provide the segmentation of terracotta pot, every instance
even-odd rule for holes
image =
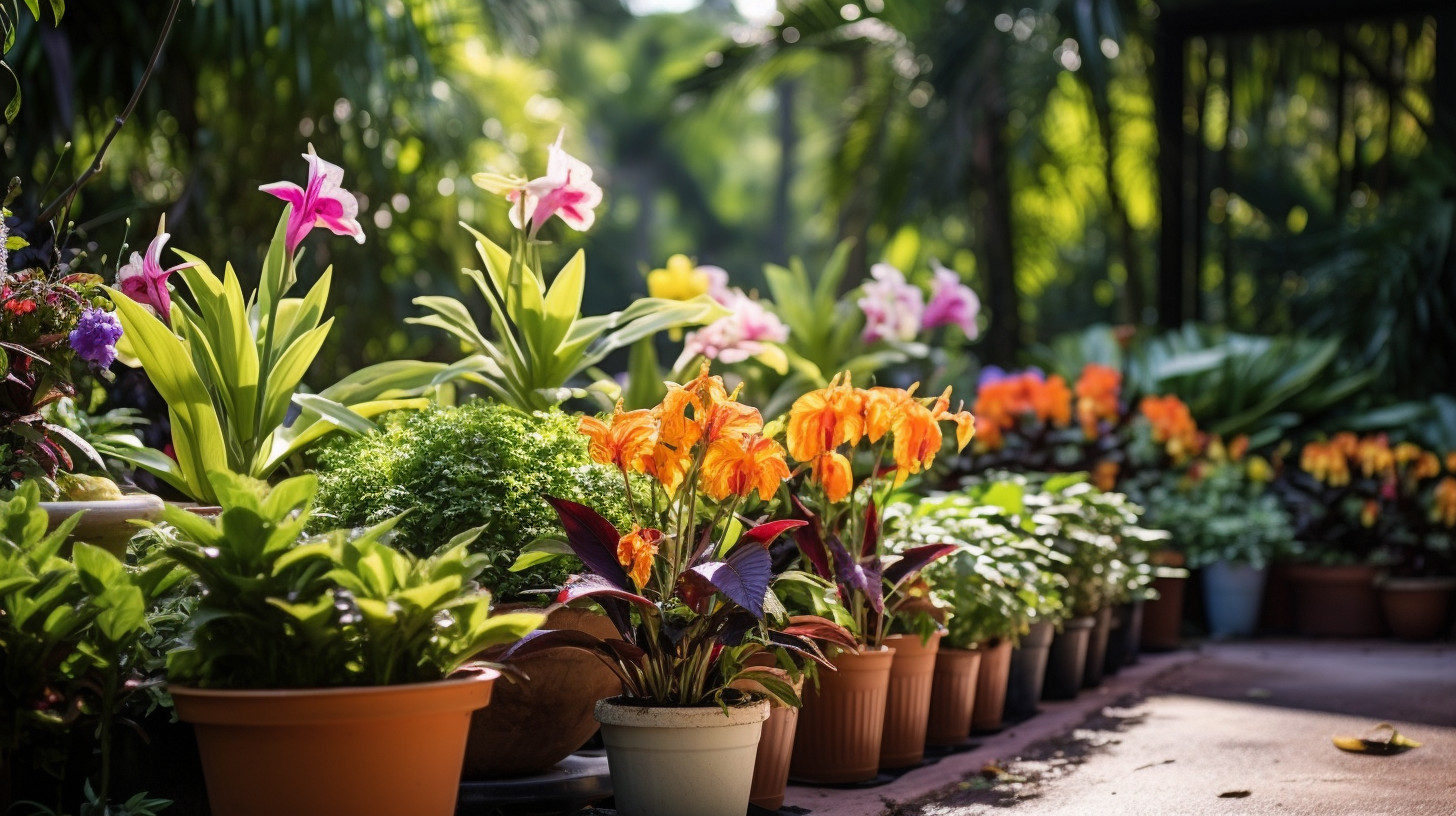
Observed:
[[[1344,566],[1298,565],[1289,568],[1289,575],[1295,589],[1295,616],[1299,634],[1312,637],[1368,638],[1380,636],[1384,632],[1379,597],[1374,585],[1376,570],[1374,566],[1360,565]]]
[[[606,745],[617,813],[627,816],[742,816],[747,811],[754,763],[763,721],[770,715],[767,701],[729,708],[727,715],[720,706],[677,708],[635,705],[625,697],[599,701],[595,710]]]
[[[1140,639],[1140,650],[1152,652],[1177,650],[1181,645],[1180,631],[1183,615],[1185,586],[1187,581],[1186,577],[1160,577],[1155,579],[1152,585],[1159,595],[1158,599],[1146,601],[1143,607],[1143,617]]]
[[[953,746],[961,743],[969,736],[977,691],[977,683],[983,652],[979,650],[953,648],[942,645],[936,656],[925,744],[929,746]]]
[[[1096,624],[1096,617],[1088,615],[1064,621],[1062,631],[1055,634],[1048,652],[1042,698],[1048,700],[1073,700],[1081,690],[1087,659],[1088,643],[1092,631]]]
[[[213,816],[258,816],[262,814],[349,814],[353,816],[450,816],[454,814],[470,712],[488,704],[497,672],[489,671],[476,676],[430,683],[376,687],[235,691],[170,687],[179,718],[195,725]]]
[[[842,653],[830,659],[837,671],[819,671],[817,689],[811,684],[807,687],[796,733],[790,769],[790,778],[813,783],[850,783],[871,780],[877,776],[890,674],[895,652],[891,647],[857,653]]]
[[[971,732],[984,732],[995,731],[1001,728],[1006,700],[1008,680],[1013,645],[1008,638],[997,638],[982,644],[978,650],[982,655],[977,678],[975,699],[971,724]]]
[[[755,760],[750,795],[750,803],[771,811],[778,811],[783,805],[799,712],[798,708],[785,705],[770,697],[770,715],[764,722]],[[745,666],[776,666],[776,661],[770,653],[758,652],[745,661]],[[735,682],[733,687],[765,694],[765,689],[753,680]],[[795,693],[802,699],[806,677],[801,676],[792,682]]]
[[[511,666],[523,672],[527,678],[498,683],[490,705],[472,715],[464,766],[463,779],[478,780],[530,775],[546,771],[586,743],[598,728],[592,712],[597,701],[623,693],[619,678],[597,657],[577,649],[560,648],[509,661]],[[561,607],[551,612],[542,628],[580,630],[604,639],[620,637],[606,616],[590,610]]]
[[[1095,624],[1089,635],[1083,677],[1083,687],[1094,688],[1100,685],[1104,675],[1107,650],[1112,630],[1113,607],[1109,604],[1105,604],[1094,616]]]
[[[919,635],[893,635],[885,638],[885,645],[894,649],[896,656],[892,664],[885,713],[884,731],[880,749],[879,766],[886,769],[916,766],[924,759],[925,740],[938,650],[942,633],[936,631],[923,644]]]
[[[1048,653],[1055,631],[1053,623],[1045,621],[1031,624],[1027,633],[1012,651],[1004,711],[1005,718],[1023,719],[1037,713],[1037,702],[1041,699],[1046,672]]]
[[[1456,587],[1456,577],[1428,577],[1424,578],[1388,578],[1381,582],[1380,594],[1384,616],[1392,632],[1397,638],[1414,641],[1430,640],[1441,636],[1448,628],[1451,597]]]
[[[63,549],[63,555],[69,555],[69,542],[82,541],[104,549],[120,558],[125,558],[128,541],[142,528],[130,523],[131,520],[154,521],[160,519],[165,503],[157,496],[145,493],[139,493],[112,500],[40,502],[48,517],[48,531],[53,530],[72,515],[84,513],[68,539],[68,546]]]

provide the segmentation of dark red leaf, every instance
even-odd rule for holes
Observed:
[[[757,547],[735,547],[724,561],[698,565],[687,571],[702,577],[726,597],[757,618],[762,618],[764,611],[764,598],[772,577],[772,562],[765,548]]]
[[[819,577],[832,580],[835,576],[830,564],[829,555],[819,530],[819,526],[815,517],[800,501],[796,496],[791,496],[796,511],[807,519],[809,523],[805,526],[793,529],[793,535],[800,551],[810,563],[814,571]]]
[[[588,598],[602,596],[624,600],[649,608],[655,608],[655,604],[650,600],[638,594],[613,586],[599,575],[574,575],[560,591],[555,600],[556,603],[565,603],[582,598]]]
[[[624,569],[618,561],[616,555],[620,534],[612,524],[590,507],[564,499],[546,496],[546,500],[556,509],[566,534],[568,545],[589,570],[619,589],[630,590],[632,586]]]
[[[790,652],[802,655],[830,669],[835,669],[815,643],[807,638],[772,630],[769,634],[769,642]]]
[[[868,558],[877,555],[881,529],[874,500],[872,498],[866,506],[864,524],[864,534],[862,543],[861,558]]]
[[[903,583],[913,577],[929,564],[956,551],[958,546],[951,544],[931,544],[913,548],[902,553],[899,558],[884,569],[884,579],[890,583],[893,588],[897,588]]]
[[[852,650],[858,648],[858,642],[852,633],[844,627],[825,618],[813,615],[791,616],[789,624],[781,629],[784,633],[839,646]]]
[[[706,577],[692,570],[687,570],[680,576],[676,589],[678,597],[695,613],[701,615],[708,611],[712,597],[718,590]]]
[[[785,519],[757,525],[744,532],[743,539],[755,542],[767,549],[778,536],[787,531],[797,529],[808,525],[807,521],[796,519]]]

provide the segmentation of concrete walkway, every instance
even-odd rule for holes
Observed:
[[[1014,816],[1156,816],[1190,814],[1263,814],[1456,816],[1456,645],[1406,645],[1387,642],[1255,642],[1205,645],[1199,650],[1149,658],[1100,689],[1084,693],[1076,702],[1042,706],[1045,713],[986,741],[978,751],[951,757],[875,790],[843,791],[791,788],[789,803],[826,815],[961,816],[1010,813]],[[1359,736],[1383,720],[1424,745],[1401,755],[1382,757],[1344,753],[1332,745],[1334,735]]]

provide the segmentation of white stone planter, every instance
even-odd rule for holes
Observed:
[[[607,750],[617,812],[621,816],[742,816],[747,811],[756,755],[763,722],[771,711],[767,701],[729,709],[727,717],[719,707],[675,708],[622,704],[616,699],[598,701],[595,712]]]

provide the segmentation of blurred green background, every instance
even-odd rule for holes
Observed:
[[[173,36],[138,108],[74,210],[78,241],[112,272],[123,240],[142,249],[165,212],[173,246],[234,265],[252,281],[279,208],[257,185],[304,178],[306,145],[346,168],[345,187],[358,193],[368,243],[312,239],[303,282],[333,262],[336,326],[314,378],[322,382],[366,363],[407,356],[455,359],[438,334],[404,324],[417,294],[468,292],[458,268],[476,262],[461,219],[505,239],[506,206],[469,182],[479,170],[540,175],[547,146],[564,127],[567,149],[593,166],[607,197],[589,234],[553,229],[548,268],[582,245],[588,253],[590,311],[615,309],[646,289],[642,274],[678,251],[726,268],[744,288],[762,287],[762,264],[802,255],[813,269],[843,239],[855,240],[850,281],[883,259],[924,280],[932,257],[957,270],[982,295],[988,327],[975,352],[984,362],[1013,363],[1024,349],[1094,323],[1170,324],[1195,318],[1242,331],[1333,336],[1349,360],[1377,370],[1387,396],[1418,397],[1448,390],[1456,365],[1453,157],[1448,99],[1456,89],[1447,2],[1212,3],[1201,0],[800,0],[198,0],[184,3]],[[27,21],[9,55],[25,97],[19,119],[3,129],[7,168],[23,182],[18,215],[81,172],[144,71],[168,2],[73,3],[59,28]],[[1160,219],[1171,190],[1183,201],[1177,271],[1190,285],[1176,313],[1159,313]],[[1154,90],[1171,81],[1168,138],[1182,139],[1177,168],[1161,167]]]

